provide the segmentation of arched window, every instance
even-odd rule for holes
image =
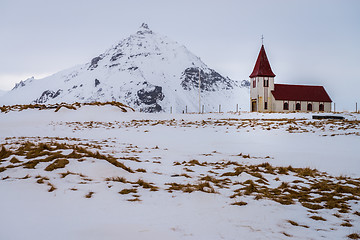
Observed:
[[[310,103],[308,103],[307,107],[307,111],[312,111],[312,104]]]
[[[300,103],[296,103],[296,110],[299,111],[301,110],[301,104]]]
[[[320,104],[319,107],[319,111],[324,111],[324,104]]]
[[[284,102],[283,106],[283,110],[289,110],[289,104],[286,102]]]

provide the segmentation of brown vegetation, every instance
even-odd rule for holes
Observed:
[[[129,108],[133,111],[135,111],[134,109],[122,103],[114,101],[110,102],[103,102],[81,103],[70,103],[48,104],[36,104],[20,105],[4,106],[0,106],[0,112],[2,112],[6,113],[10,111],[21,111],[29,109],[35,109],[42,110],[55,109],[55,112],[58,112],[61,108],[65,108],[73,110],[77,110],[77,109],[82,107],[83,106],[101,106],[110,105],[115,106],[121,109],[122,112],[127,112]]]
[[[85,195],[85,198],[91,198],[93,196],[94,192],[90,191],[89,193]]]

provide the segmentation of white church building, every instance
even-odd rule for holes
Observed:
[[[323,86],[299,85],[279,84],[275,84],[274,81],[275,74],[273,73],[265,51],[264,44],[261,48],[253,71],[250,76],[250,103],[251,111],[266,112],[288,112],[292,111],[313,112],[331,112],[331,105],[332,101]]]

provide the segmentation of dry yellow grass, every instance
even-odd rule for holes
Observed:
[[[57,189],[54,185],[49,182],[46,184],[51,187],[48,189],[48,192],[52,192],[56,190]]]
[[[65,103],[55,104],[36,104],[20,105],[4,106],[0,106],[0,111],[6,113],[10,111],[22,111],[28,109],[36,109],[40,110],[55,109],[55,112],[58,112],[61,108],[65,108],[73,110],[75,110],[82,107],[83,106],[101,106],[110,105],[115,106],[121,109],[122,112],[127,112],[128,110],[126,109],[132,109],[130,110],[135,111],[134,109],[122,103],[114,101],[110,102],[102,102],[82,103],[78,103],[78,102],[70,104]]]
[[[238,201],[240,202],[235,202],[230,205],[233,205],[242,206],[247,205],[247,203],[242,201]]]
[[[350,239],[360,239],[360,235],[357,233],[351,233],[353,234],[349,234],[347,237]]]
[[[69,160],[65,159],[58,159],[56,160],[51,164],[47,166],[44,170],[47,171],[52,171],[59,168],[64,168],[69,162]]]
[[[12,155],[12,151],[8,150],[3,146],[2,145],[0,152],[0,159],[4,159]]]
[[[138,181],[132,183],[132,184],[136,184],[146,189],[150,189],[150,191],[158,191],[159,189],[159,188],[151,183],[147,182],[142,179],[138,179]]]
[[[85,195],[85,198],[91,198],[93,196],[94,192],[90,191],[89,193]]]
[[[127,180],[123,177],[108,177],[110,178],[105,178],[105,181],[111,181],[118,182],[127,183]]]
[[[136,193],[137,193],[137,189],[123,189],[118,193],[123,195],[125,194]]]
[[[324,219],[324,218],[320,216],[317,216],[313,215],[315,216],[310,216],[311,219],[318,221],[326,221],[326,219]]]

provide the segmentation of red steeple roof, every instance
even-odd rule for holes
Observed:
[[[325,102],[332,102],[331,98],[329,96],[323,86],[298,85],[276,84],[275,83],[274,89],[272,92],[272,94],[276,100],[300,101],[304,101]]]
[[[261,49],[259,54],[253,71],[249,78],[251,78],[260,76],[261,77],[275,77],[275,74],[273,73],[268,60],[267,57],[264,47],[264,45],[262,45]]]

